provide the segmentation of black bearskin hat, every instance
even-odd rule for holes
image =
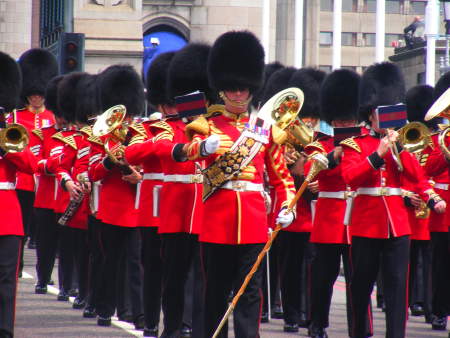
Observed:
[[[168,73],[167,86],[167,91],[170,99],[174,99],[177,96],[188,94],[197,90],[204,92],[206,97],[210,104],[217,102],[217,96],[214,90],[211,89],[208,81],[207,68],[209,53],[211,49],[209,45],[201,43],[190,43],[177,52],[170,62]]]
[[[302,90],[304,94],[304,103],[299,115],[301,117],[308,117],[319,118],[319,101],[320,87],[326,75],[323,71],[317,69],[311,68],[303,68],[296,71],[292,76],[289,83],[289,87],[296,87]]]
[[[176,52],[167,52],[158,55],[152,62],[147,72],[146,81],[147,95],[147,99],[149,103],[155,106],[162,104],[167,104],[172,105],[173,101],[168,97],[167,92],[167,78],[169,65]]]
[[[78,101],[77,92],[77,88],[82,79],[89,76],[89,74],[82,72],[75,72],[65,75],[64,77],[58,85],[57,92],[57,102],[59,111],[67,122],[72,123],[76,122],[76,113]]]
[[[262,84],[263,80],[264,66],[264,50],[260,42],[253,33],[246,31],[231,31],[225,33],[218,37],[212,47],[208,61],[208,75],[211,87],[219,91],[225,90],[248,89],[252,94],[257,91]]]
[[[437,82],[434,88],[433,101],[436,101],[449,87],[450,89],[450,71],[442,75]]]
[[[145,96],[143,84],[139,75],[131,65],[112,65],[105,69],[98,77],[98,81],[101,103],[101,110],[105,111],[113,106],[121,104],[125,106],[127,110],[127,116],[137,116],[145,112]]]
[[[360,110],[359,108],[360,119],[367,122],[369,121],[369,116],[377,106],[394,105],[403,102],[405,97],[405,85],[403,75],[399,67],[393,63],[383,62],[369,66],[362,76],[360,87]]]
[[[359,92],[360,77],[356,72],[345,69],[338,69],[327,75],[320,88],[320,118],[330,124],[334,120],[358,120]]]
[[[100,103],[98,85],[97,83],[98,75],[87,74],[87,76],[84,76],[80,79],[76,89],[76,106],[75,117],[76,121],[85,124],[87,123],[89,119],[94,117],[102,113]]]
[[[281,69],[285,67],[279,62],[277,61],[265,65],[264,70],[263,80],[263,84],[258,91],[254,93],[252,101],[252,105],[257,109],[259,105],[263,106],[264,92],[270,77],[271,77],[272,74]]]
[[[46,87],[50,79],[58,75],[58,63],[54,55],[46,49],[35,48],[27,51],[21,55],[18,62],[21,68],[23,76],[23,86],[21,95],[24,102],[26,102],[26,98],[34,94],[44,96]]]
[[[288,67],[277,70],[273,73],[268,80],[265,86],[264,93],[262,97],[262,105],[268,101],[272,96],[276,94],[280,91],[284,89],[289,88],[289,82],[292,76],[296,71],[297,69],[293,67]]]
[[[418,85],[409,89],[406,94],[405,102],[406,104],[408,121],[411,122],[416,121],[424,123],[429,127],[433,128],[439,123],[441,119],[436,118],[429,121],[424,121],[424,118],[428,110],[432,105],[434,101],[433,98],[434,89],[428,85]]]
[[[46,108],[53,112],[54,116],[61,117],[62,115],[58,107],[58,86],[64,77],[64,75],[60,75],[51,79],[47,85],[45,93],[45,100]]]
[[[7,54],[0,52],[0,107],[4,108],[5,112],[9,112],[16,108],[18,103],[22,84],[22,78],[20,68],[14,59]]]

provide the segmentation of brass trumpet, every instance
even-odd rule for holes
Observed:
[[[6,128],[0,129],[0,147],[7,152],[20,152],[24,150],[27,146],[29,142],[29,136],[26,128],[19,124],[9,124]]]

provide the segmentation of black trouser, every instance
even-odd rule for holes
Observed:
[[[142,259],[144,271],[143,290],[144,302],[144,310],[145,324],[147,328],[157,327],[159,324],[161,308],[162,272],[161,243],[161,239],[157,227],[142,227],[140,228],[142,240]]]
[[[143,287],[142,289],[143,272],[141,266],[141,241],[140,232],[137,227],[136,230],[131,232],[127,242],[126,251],[126,270],[127,282],[129,293],[132,317],[135,319],[143,315]]]
[[[297,324],[300,318],[302,295],[301,285],[302,283],[302,267],[304,262],[304,258],[306,254],[306,247],[309,241],[310,233],[302,232],[296,232],[280,231],[279,236],[278,234],[279,240],[280,280],[280,285],[285,324]],[[305,292],[310,292],[310,290],[305,290]]]
[[[36,265],[38,281],[38,285],[45,286],[47,285],[51,278],[52,271],[54,266],[55,258],[58,245],[59,231],[59,226],[57,223],[54,211],[50,209],[42,208],[35,208],[37,230],[36,243],[37,264]]]
[[[269,259],[269,273],[270,283],[268,283],[267,276],[267,254],[266,256],[261,264],[262,272],[262,276],[263,306],[263,311],[270,314],[268,306],[269,305],[268,298],[269,294],[268,289],[268,284],[270,284],[270,304],[273,309],[276,302],[280,302],[278,294],[280,290],[279,265],[278,263],[279,259],[279,252],[278,237],[276,237],[272,244],[268,255]]]
[[[162,255],[163,265],[162,290],[162,308],[164,315],[164,329],[162,337],[178,337],[182,326],[185,298],[185,287],[189,270],[191,266],[195,255],[195,251],[199,251],[198,236],[184,233],[161,234]]]
[[[426,314],[431,314],[431,244],[429,240],[411,240],[410,255],[409,295],[409,305],[418,304],[422,304]]]
[[[126,250],[129,239],[131,237],[137,232],[137,228],[129,227],[124,227],[101,223],[101,235],[100,233],[104,257],[99,278],[99,284],[97,300],[97,311],[100,316],[105,318],[110,317],[114,314],[116,305],[116,296],[118,276],[119,266],[121,259],[126,254]]]
[[[407,311],[407,292],[408,288],[407,283],[409,263],[409,251],[410,241],[409,236],[402,236],[388,239],[378,239],[359,237],[352,237],[351,258],[351,263],[353,267],[353,274],[350,286],[354,317],[353,326],[353,337],[358,338],[366,337],[366,315],[369,304],[370,298],[380,265],[383,270],[384,295],[384,299],[386,306],[386,338],[401,338],[405,337],[405,331]]]
[[[255,262],[258,255],[264,246],[264,244],[231,245],[208,243],[202,243],[205,262],[206,276],[205,309],[205,327],[204,338],[212,337],[228,307],[228,295],[233,288],[236,294],[248,273]],[[262,276],[262,269],[258,269],[253,276],[244,292],[238,302],[233,313],[234,331],[236,338],[252,338],[259,337],[259,322],[261,310],[262,294],[261,288]],[[228,326],[226,323],[218,336],[223,338],[228,336]]]
[[[352,312],[350,296],[350,282],[352,274],[352,267],[350,263],[350,245],[342,244],[316,243],[316,255],[312,267],[312,313],[311,317],[313,326],[317,328],[325,328],[329,326],[329,314],[333,291],[334,284],[339,274],[340,269],[341,257],[343,264],[346,283],[346,297],[347,319],[349,336],[351,337],[352,320],[353,316]],[[366,331],[368,336],[373,333],[372,322],[372,315],[370,306],[369,305],[366,318]]]
[[[22,242],[20,260],[20,264],[19,271],[22,271],[24,264],[23,252],[26,240],[24,240],[28,237],[30,238],[30,242],[33,239],[31,235],[34,231],[34,221],[33,214],[34,210],[33,206],[34,202],[34,196],[35,196],[33,191],[20,190],[16,190],[17,195],[21,209],[23,223],[24,229],[24,239]]]
[[[450,267],[450,255],[449,248],[448,233],[444,232],[431,232],[432,248],[432,313],[439,317],[443,317],[450,313]]]
[[[86,306],[96,308],[96,299],[97,291],[99,287],[99,282],[100,270],[102,266],[103,254],[101,249],[100,232],[101,226],[101,222],[97,219],[91,215],[88,218],[88,232],[89,254],[88,281],[88,290]]]
[[[21,236],[5,235],[7,236],[0,236],[0,332],[12,336],[14,329],[15,305],[18,271],[19,259],[21,243],[22,239]]]

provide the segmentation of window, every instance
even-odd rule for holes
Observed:
[[[350,70],[356,72],[356,66],[343,66],[340,68]]]
[[[364,0],[364,12],[376,13],[376,0]]]
[[[385,3],[385,12],[388,14],[399,14],[402,12],[403,6],[403,1],[399,0],[387,0]]]
[[[320,39],[319,37],[320,46],[331,46],[332,42],[332,32],[320,32]]]
[[[42,0],[40,6],[41,13],[40,20],[40,46],[43,48],[49,47],[55,44],[58,40],[60,35],[65,29],[64,25],[65,23],[65,10],[64,1],[52,0]]]
[[[356,12],[357,10],[357,0],[342,0],[342,11],[345,12]]]
[[[425,13],[425,9],[427,2],[425,1],[410,1],[410,14],[415,14],[424,15]]]
[[[353,33],[343,32],[341,38],[341,45],[344,46],[356,46],[356,33]]]
[[[370,47],[372,47],[376,45],[376,34],[374,33],[363,33],[363,46]]]
[[[326,73],[330,73],[332,69],[332,66],[330,65],[319,65],[319,70],[324,71]]]
[[[333,11],[333,0],[320,0],[320,10],[323,11]]]
[[[395,44],[404,37],[403,36],[402,34],[386,34],[385,37],[385,47],[393,47],[393,44]]]

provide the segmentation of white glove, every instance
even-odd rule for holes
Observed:
[[[328,158],[324,155],[320,153],[317,153],[313,155],[312,158],[314,160],[321,163],[325,168],[328,168],[328,162],[329,164]]]
[[[217,135],[211,135],[202,142],[203,143],[203,147],[202,147],[204,151],[202,153],[203,156],[207,156],[215,153],[218,148],[219,148],[220,142],[220,137]]]
[[[294,219],[294,213],[291,211],[289,212],[288,213],[286,209],[281,209],[276,219],[276,224],[279,224],[284,228],[288,227],[293,221]]]

